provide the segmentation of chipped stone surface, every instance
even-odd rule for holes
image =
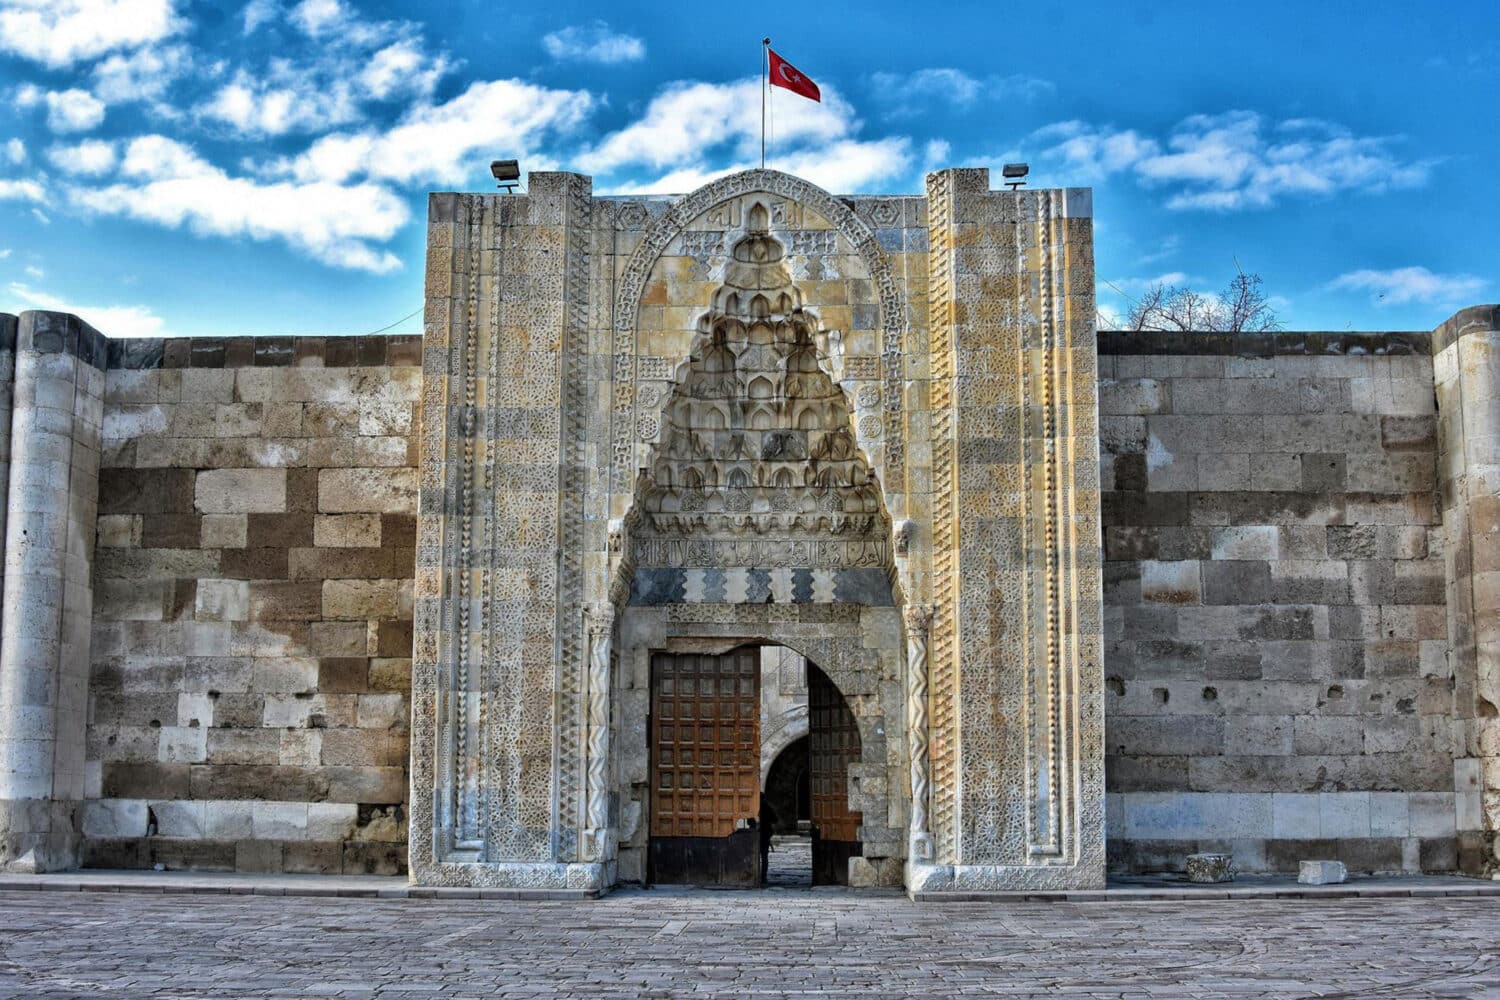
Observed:
[[[1207,853],[1197,853],[1186,856],[1185,871],[1188,881],[1196,883],[1218,883],[1234,881],[1233,856],[1227,854]]]
[[[1342,862],[1325,860],[1302,860],[1299,866],[1298,883],[1309,885],[1327,885],[1344,883],[1347,879],[1346,867]]]

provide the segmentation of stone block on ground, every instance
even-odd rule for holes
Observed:
[[[1298,883],[1308,885],[1327,885],[1344,883],[1348,877],[1346,867],[1341,861],[1327,860],[1302,860],[1299,866]]]
[[[1190,882],[1208,884],[1233,881],[1233,860],[1231,855],[1215,853],[1188,854],[1186,861],[1186,869],[1187,877]]]

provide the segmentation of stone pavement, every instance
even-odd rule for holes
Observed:
[[[789,888],[810,888],[812,884],[812,851],[810,838],[805,836],[778,836],[773,838],[772,847],[768,860],[766,883],[768,887]]]
[[[735,892],[654,889],[619,891],[598,902],[364,899],[78,892],[0,892],[0,998],[418,997],[797,997],[840,998],[935,997],[1212,998],[1245,997],[1446,998],[1500,996],[1500,899],[1471,897],[913,904],[897,893],[775,889]]]

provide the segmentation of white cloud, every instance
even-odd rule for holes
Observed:
[[[348,11],[339,0],[302,0],[290,12],[290,19],[294,25],[311,37],[319,37],[348,20],[350,16]]]
[[[54,145],[47,150],[47,158],[58,169],[68,174],[86,176],[98,176],[107,173],[114,167],[117,158],[114,143],[101,140],[87,140],[72,146]]]
[[[922,69],[906,74],[883,72],[872,74],[869,80],[874,98],[889,107],[894,116],[913,116],[936,104],[949,104],[961,107],[971,106],[981,99],[1030,101],[1055,91],[1055,85],[1049,81],[1021,74],[977,78],[960,69],[944,67]]]
[[[250,0],[243,9],[242,14],[243,34],[250,35],[262,25],[274,21],[279,14],[279,6],[276,0]]]
[[[776,157],[772,166],[804,178],[829,191],[846,194],[868,191],[870,185],[902,174],[910,168],[912,161],[910,140],[905,137],[891,137],[872,141],[845,140],[809,148],[801,152]]]
[[[46,195],[45,190],[40,182],[28,179],[0,179],[0,201],[15,200],[42,203],[46,203]]]
[[[333,134],[320,139],[294,160],[277,162],[272,171],[307,181],[343,182],[357,176],[400,183],[466,183],[486,176],[490,155],[509,154],[525,160],[529,169],[547,169],[553,162],[537,152],[546,138],[573,129],[593,107],[593,98],[585,91],[553,90],[514,79],[472,83],[466,91],[439,105],[418,105],[389,130]]]
[[[31,211],[32,215],[43,225],[50,225],[51,221],[49,217],[38,208],[33,207]],[[0,194],[0,198],[3,198],[3,194]]]
[[[645,42],[637,37],[612,31],[605,21],[598,20],[586,25],[569,26],[545,35],[542,40],[543,47],[554,60],[566,60],[610,64],[641,60],[646,54]]]
[[[201,158],[193,149],[164,136],[150,135],[130,141],[120,168],[121,182],[100,188],[72,188],[68,197],[93,214],[123,216],[171,228],[187,227],[198,234],[282,241],[317,260],[333,266],[383,273],[397,269],[401,263],[394,255],[371,244],[387,241],[410,219],[406,201],[382,185],[365,183],[266,181],[232,176]]]
[[[73,88],[64,91],[47,93],[45,99],[48,111],[47,120],[49,128],[56,133],[66,133],[86,131],[96,127],[104,121],[106,105],[87,91]]]
[[[24,273],[36,280],[40,280],[45,278],[45,271],[41,268],[34,265],[28,265],[23,268]]]
[[[1387,270],[1362,269],[1340,275],[1329,286],[1334,289],[1370,292],[1372,304],[1384,306],[1418,303],[1445,305],[1459,304],[1472,299],[1488,284],[1484,279],[1468,274],[1436,274],[1425,267],[1413,266]]]
[[[384,100],[400,94],[430,95],[443,75],[447,73],[451,65],[444,56],[429,57],[415,38],[404,38],[373,53],[359,72],[359,81],[363,90],[377,100]]]
[[[840,193],[857,193],[871,183],[902,174],[910,168],[912,160],[909,138],[894,137],[867,142],[849,139],[775,158],[769,165],[779,170],[794,174],[828,190]],[[719,168],[692,166],[675,169],[650,180],[623,183],[611,189],[620,194],[683,194],[728,174],[750,169],[757,164],[746,161]]]
[[[726,83],[680,82],[669,84],[650,102],[641,119],[606,137],[597,147],[575,158],[581,169],[602,174],[632,166],[706,171],[714,153],[728,149],[729,155],[744,160],[759,148],[760,122],[759,100],[760,80],[752,78]],[[778,163],[785,163],[787,154],[808,143],[825,145],[851,136],[857,124],[851,108],[832,88],[824,88],[821,104],[794,97],[775,102],[772,149]]]
[[[12,249],[8,248],[0,248],[0,260],[8,259],[12,254]]]
[[[1119,130],[1072,121],[1051,125],[1032,133],[1029,144],[1044,146],[1040,155],[1062,173],[1059,182],[1098,181],[1115,173],[1128,173],[1146,186],[1175,188],[1166,203],[1168,208],[1227,211],[1267,207],[1288,196],[1329,195],[1348,190],[1382,191],[1420,186],[1428,181],[1432,161],[1404,162],[1394,154],[1395,137],[1360,137],[1332,123],[1300,118],[1269,126],[1263,116],[1243,110],[1217,115],[1197,115],[1186,118],[1161,139],[1133,130]]]
[[[924,145],[923,160],[923,172],[928,172],[939,169],[947,165],[951,155],[951,144],[945,140],[935,139],[929,141]]]
[[[323,81],[313,75],[300,73],[286,61],[274,61],[268,76],[260,76],[241,70],[208,101],[197,110],[201,116],[230,125],[239,133],[252,136],[278,136],[293,132],[316,132],[357,120],[361,114],[347,82]]]
[[[8,287],[9,294],[32,308],[75,314],[107,336],[122,338],[153,338],[169,336],[163,320],[148,308],[141,306],[98,306],[82,304],[32,288],[24,283],[12,282]]]
[[[1120,278],[1100,282],[1122,293],[1131,293],[1143,291],[1158,285],[1168,287],[1186,287],[1202,281],[1181,271],[1171,271],[1152,277]]]
[[[417,24],[403,21],[366,21],[340,0],[303,0],[287,16],[303,37],[286,37],[264,65],[244,66],[195,109],[200,118],[230,126],[237,133],[251,137],[316,134],[364,120],[366,104],[401,99],[429,100],[440,79],[454,67],[448,56],[428,52]],[[278,12],[275,8],[246,8],[245,17],[257,25]]]
[[[170,85],[193,69],[192,51],[185,44],[161,47],[144,48],[128,55],[113,55],[96,65],[93,71],[94,93],[108,105],[134,101],[161,101]]]
[[[170,37],[187,27],[184,19],[177,15],[176,0],[0,0],[0,50],[55,68],[62,68],[118,50],[132,49]]]
[[[27,155],[25,145],[20,138],[11,138],[4,144],[4,156],[12,165],[19,165],[25,162]]]

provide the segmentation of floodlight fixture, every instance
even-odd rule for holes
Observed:
[[[520,173],[518,161],[510,158],[510,160],[493,160],[490,166],[491,172],[500,187],[508,193],[513,193],[518,184]]]
[[[1029,172],[1029,165],[1025,163],[1008,163],[1003,166],[1002,175],[1008,187],[1013,190],[1025,185],[1025,179]]]

